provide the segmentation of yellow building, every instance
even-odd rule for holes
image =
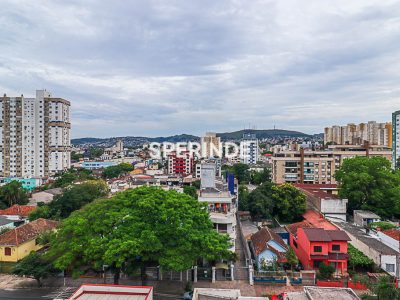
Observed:
[[[0,236],[0,262],[16,262],[22,259],[28,255],[32,251],[36,251],[42,248],[43,246],[37,243],[37,238],[42,234],[48,231],[54,230],[59,222],[56,221],[43,219],[41,218],[11,230],[1,235]]]

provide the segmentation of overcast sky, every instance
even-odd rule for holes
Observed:
[[[36,89],[46,88],[55,96],[71,100],[73,137],[101,137],[133,135],[156,136],[185,133],[201,135],[206,131],[232,131],[251,126],[258,129],[281,128],[313,133],[322,132],[324,126],[372,120],[390,121],[392,111],[400,109],[400,1],[366,0],[295,0],[257,1],[253,0],[233,1],[214,0],[150,1],[146,0],[38,1],[0,0],[0,90],[2,94],[33,96]]]

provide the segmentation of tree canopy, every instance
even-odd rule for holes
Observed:
[[[198,197],[197,190],[195,186],[191,186],[185,185],[183,188],[183,192],[188,195],[194,198],[194,199],[198,199]]]
[[[291,222],[299,220],[306,209],[306,196],[300,191],[290,184],[277,185],[270,182],[265,182],[254,190],[247,196],[248,208],[253,218],[258,219],[264,219],[273,217],[277,217],[280,221],[287,222]],[[240,192],[239,194],[239,204],[240,202]]]
[[[53,201],[46,205],[39,206],[36,210],[31,213],[29,217],[31,221],[39,218],[54,219],[62,219],[67,217],[74,211],[98,198],[106,196],[108,193],[108,188],[106,184],[103,180],[91,180],[80,184],[72,185],[65,189],[63,193],[55,197]]]
[[[11,181],[11,182],[4,185],[5,186],[0,187],[0,207],[4,208],[9,207],[10,207],[15,204],[24,205],[28,203],[28,195],[26,190],[22,187],[22,183],[21,183],[17,181]]]
[[[107,179],[116,178],[121,176],[123,174],[132,171],[134,168],[131,164],[127,163],[122,163],[115,166],[111,166],[104,169],[103,173],[103,177]]]
[[[263,171],[260,172],[256,171],[252,171],[250,174],[250,182],[257,185],[261,184],[265,182],[270,182],[271,180],[271,170],[268,168],[263,168]]]
[[[335,177],[338,182],[340,187],[339,192],[339,196],[343,198],[347,198],[349,201],[348,209],[350,213],[357,209],[363,209],[370,210],[383,217],[389,218],[394,217],[400,218],[400,171],[394,172],[391,168],[391,164],[386,158],[380,157],[356,157],[343,160],[341,168],[336,172]]]
[[[30,254],[18,262],[14,268],[13,273],[19,276],[25,276],[33,278],[37,281],[38,286],[41,288],[42,284],[41,280],[61,272],[52,266],[52,263],[44,259],[43,255],[36,252],[31,252]]]
[[[235,178],[237,179],[239,183],[247,183],[250,181],[250,177],[249,166],[245,164],[241,163],[237,163],[239,164],[235,164],[232,166],[223,165],[223,170],[225,170],[229,172],[230,173],[234,174]]]
[[[153,187],[143,187],[119,193],[109,199],[101,199],[93,202],[76,211],[61,223],[51,242],[48,254],[55,262],[55,266],[61,269],[70,268],[78,275],[84,266],[89,266],[100,269],[102,265],[108,265],[114,272],[114,282],[118,283],[120,270],[128,271],[151,262],[158,263],[163,269],[180,271],[190,268],[198,258],[205,258],[210,261],[231,257],[229,237],[218,233],[214,230],[205,205],[187,195],[173,191],[166,191]]]
[[[92,171],[81,168],[79,169],[74,169],[72,168],[68,170],[57,174],[56,173],[54,184],[53,182],[52,187],[65,187],[75,182],[79,181],[83,181],[93,179],[95,178],[92,175]]]

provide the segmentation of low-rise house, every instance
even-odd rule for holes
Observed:
[[[37,242],[37,238],[42,234],[49,231],[55,230],[56,226],[59,225],[57,221],[42,219],[38,219],[11,230],[1,235],[0,236],[0,262],[17,262],[25,257],[30,254],[30,252],[39,250],[44,247]]]
[[[54,189],[50,189],[34,193],[33,193],[29,202],[30,205],[36,205],[41,202],[47,204],[53,201],[54,197],[63,193],[63,189],[61,188],[52,188]]]
[[[286,295],[283,299],[288,300],[322,300],[326,299],[354,300],[360,300],[357,294],[350,288],[340,288],[322,287],[308,286],[303,288],[303,291],[295,291],[284,293]]]
[[[0,210],[0,216],[3,216],[10,220],[11,220],[15,222],[19,222],[19,224],[25,223],[30,213],[36,209],[38,207],[34,206],[24,205],[18,205],[16,204],[4,210]]]
[[[194,290],[192,299],[195,300],[219,300],[217,299],[226,300],[268,300],[268,297],[262,297],[242,296],[241,294],[241,290],[239,289],[225,289],[203,288],[195,288]]]
[[[274,262],[281,263],[287,262],[285,255],[288,250],[288,246],[284,242],[280,236],[268,228],[266,227],[251,236],[251,248],[253,252],[258,269],[260,270],[265,267],[273,265]]]
[[[321,189],[313,186],[319,186],[321,185],[309,184],[296,184],[295,186],[307,196],[308,205],[313,207],[317,210],[328,219],[335,220],[339,219],[345,221],[346,221],[346,213],[347,209],[348,199],[342,199],[332,193],[328,193]]]
[[[336,225],[346,232],[351,239],[351,244],[375,262],[376,265],[384,270],[391,275],[399,278],[398,273],[397,261],[400,254],[399,250],[395,250],[384,243],[377,235],[370,232],[370,230],[356,225],[345,222],[337,222]]]
[[[359,226],[363,227],[367,227],[370,223],[378,222],[381,221],[381,217],[376,214],[372,212],[363,210],[354,210],[353,214],[354,218],[354,223]]]

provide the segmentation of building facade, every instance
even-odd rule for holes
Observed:
[[[399,160],[400,156],[400,110],[395,112],[392,115],[392,153],[393,151],[392,157],[392,164],[394,168],[398,167],[400,162]]]
[[[188,151],[184,151],[180,153],[173,152],[168,154],[168,174],[172,174],[185,175],[191,174],[193,172],[194,164],[194,159],[192,154]]]
[[[5,94],[0,100],[1,121],[0,128],[0,144],[1,148],[0,165],[0,176],[7,177],[21,177],[25,178],[50,176],[58,172],[70,168],[70,154],[71,150],[70,135],[70,102],[64,99],[52,97],[51,93],[45,90],[37,90],[35,98],[26,98],[22,95],[19,97],[9,97]]]
[[[344,145],[330,145],[327,150],[308,150],[300,149],[300,151],[283,151],[275,153],[271,159],[272,163],[272,178],[274,182],[280,184],[284,183],[313,184],[337,184],[334,176],[335,172],[341,165],[344,159],[359,156],[381,156],[387,158],[390,162],[392,159],[392,153],[391,149],[383,146],[370,146],[366,147],[362,146]]]
[[[201,138],[202,157],[205,158],[221,157],[222,155],[222,149],[221,138],[217,137],[216,133],[212,132],[207,132],[205,136]]]
[[[367,123],[361,123],[357,125],[352,123],[344,126],[340,126],[336,125],[331,127],[326,127],[324,130],[324,141],[325,145],[327,144],[346,145],[362,145],[366,142],[369,142],[370,144],[382,146],[391,147],[392,141],[392,123],[378,123],[374,121],[370,121]]]
[[[244,134],[242,140],[240,144],[240,158],[242,163],[247,164],[256,164],[258,159],[259,154],[259,150],[258,139],[257,139],[255,134]]]

